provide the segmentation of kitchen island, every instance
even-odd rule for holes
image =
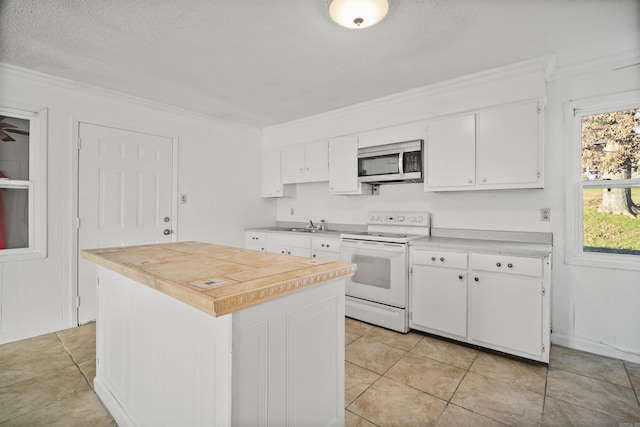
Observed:
[[[302,425],[344,425],[344,278],[354,273],[356,265],[196,242],[173,243],[88,250],[82,251],[83,257],[98,264],[98,299],[95,391],[120,425],[151,426]]]

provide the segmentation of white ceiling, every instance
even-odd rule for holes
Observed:
[[[121,92],[256,127],[266,127],[464,75],[553,53],[563,62],[600,56],[613,46],[620,51],[638,48],[640,41],[640,0],[392,0],[387,17],[379,25],[361,30],[348,30],[333,23],[328,16],[328,0],[0,0],[0,61],[86,84]]]

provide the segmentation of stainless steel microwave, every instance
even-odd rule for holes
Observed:
[[[424,145],[423,140],[413,140],[404,142],[388,144],[358,149],[358,181],[373,184],[408,182],[423,182],[423,159],[422,154]]]

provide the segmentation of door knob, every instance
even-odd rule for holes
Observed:
[[[164,229],[163,233],[164,235],[168,235],[172,234],[172,230],[170,229]]]
[[[170,218],[168,217],[164,217],[164,222],[169,222],[170,220]]]

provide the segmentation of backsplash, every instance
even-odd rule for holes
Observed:
[[[540,209],[552,205],[542,190],[515,190],[435,193],[424,193],[422,183],[381,185],[377,196],[336,196],[329,194],[328,182],[318,183],[298,184],[296,198],[282,198],[277,200],[277,221],[307,222],[310,218],[315,222],[323,219],[329,224],[365,224],[367,220],[367,213],[371,211],[426,211],[432,213],[432,226],[439,228],[454,228],[488,230],[534,231],[547,232],[551,231],[551,222],[540,222]]]

